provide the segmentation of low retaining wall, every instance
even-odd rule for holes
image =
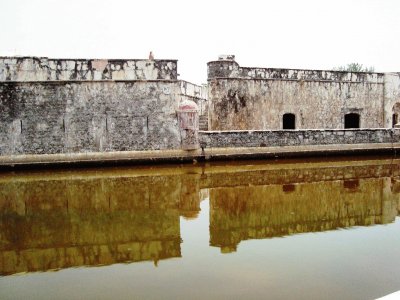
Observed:
[[[395,143],[400,142],[400,129],[338,129],[330,130],[326,129],[314,130],[283,130],[261,131],[200,131],[200,144],[202,148],[221,148],[244,147],[261,147],[284,146],[330,145],[345,144],[363,144],[386,143]]]
[[[167,149],[159,150],[95,152],[75,153],[0,155],[0,169],[8,169],[34,167],[63,166],[68,165],[73,167],[78,166],[131,164],[161,163],[172,162],[179,163],[184,162],[241,159],[269,159],[303,157],[371,155],[386,155],[396,157],[400,150],[400,129],[353,129],[349,130],[309,130],[263,131],[200,131],[199,136],[201,149],[187,151],[180,149]]]

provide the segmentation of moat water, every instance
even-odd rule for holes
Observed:
[[[371,157],[348,160],[250,161],[194,165],[39,171],[0,173],[0,299],[374,299],[400,290],[400,159]]]

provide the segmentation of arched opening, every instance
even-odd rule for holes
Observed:
[[[350,113],[345,115],[345,122],[344,127],[345,129],[356,128],[360,128],[360,118],[359,114],[355,113]]]
[[[392,127],[394,128],[397,123],[399,122],[399,118],[398,117],[400,113],[400,103],[395,103],[392,109]]]
[[[291,113],[287,113],[283,115],[283,129],[295,129],[295,115]]]

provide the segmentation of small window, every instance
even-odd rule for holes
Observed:
[[[287,113],[283,115],[283,129],[295,129],[295,115],[291,113]]]
[[[392,126],[394,129],[395,126],[398,122],[398,114],[393,114],[392,119]]]
[[[345,129],[356,128],[360,128],[360,118],[359,114],[355,113],[350,113],[345,115],[345,123],[344,127]]]
[[[294,184],[284,184],[286,185],[282,185],[282,191],[285,193],[290,193],[295,191],[296,187]]]
[[[343,184],[344,188],[352,190],[358,189],[360,184],[358,179],[354,179],[356,180],[347,180],[343,181]]]

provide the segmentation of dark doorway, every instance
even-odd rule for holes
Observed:
[[[295,129],[295,115],[290,113],[287,113],[283,115],[283,129]]]
[[[360,118],[359,114],[355,113],[350,113],[345,115],[345,124],[344,128],[346,129],[355,128],[360,128]]]
[[[394,128],[398,121],[398,115],[397,114],[393,114],[392,119],[392,127]]]

